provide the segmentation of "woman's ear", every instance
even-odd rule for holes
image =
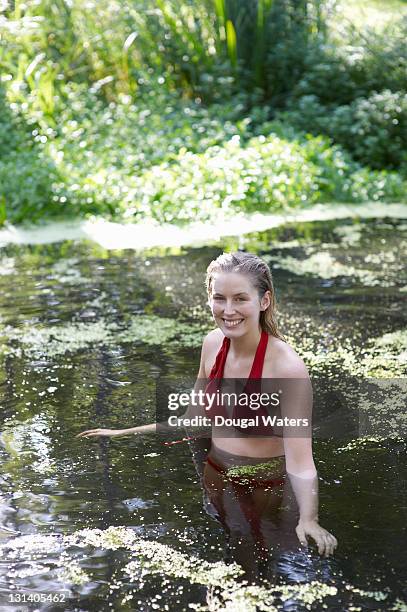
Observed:
[[[269,290],[267,291],[266,291],[261,300],[261,310],[264,311],[270,306],[271,302],[271,294]]]

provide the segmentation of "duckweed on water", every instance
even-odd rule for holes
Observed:
[[[16,347],[4,344],[1,348],[4,354],[10,354],[20,357],[24,354],[33,357],[46,356],[50,358],[70,352],[74,352],[89,346],[102,344],[107,345],[114,343],[115,333],[118,328],[115,323],[109,323],[102,319],[93,323],[85,323],[81,322],[55,326],[43,327],[23,326],[17,329],[7,325],[2,332],[9,341],[18,341],[20,345]]]
[[[73,585],[81,585],[85,584],[90,581],[90,576],[82,569],[77,561],[72,559],[68,554],[64,553],[60,558],[59,562],[62,566],[58,568],[57,572],[59,580],[62,582],[66,582]]]
[[[231,478],[250,477],[254,478],[258,476],[273,472],[278,469],[282,469],[284,462],[283,458],[277,458],[272,461],[267,462],[254,465],[245,465],[233,467],[227,470],[227,476]]]
[[[155,345],[166,344],[168,340],[175,346],[185,346],[193,348],[201,346],[204,334],[209,331],[208,326],[195,323],[185,323],[175,320],[167,318],[147,315],[141,315],[132,319],[127,329],[119,334],[119,339],[124,342],[131,342],[138,340],[150,345]]]
[[[282,608],[279,604],[279,600],[286,601],[290,599],[294,599],[298,602],[302,603],[307,609],[311,609],[315,603],[322,602],[327,597],[336,595],[338,591],[336,587],[322,583],[318,581],[313,581],[309,583],[296,585],[280,585],[276,588],[266,588],[253,585],[242,586],[239,588],[223,590],[218,597],[214,595],[211,600],[209,610],[219,610],[231,612],[255,612],[260,611],[269,612],[276,612]]]
[[[273,256],[269,256],[269,259],[275,261],[273,268],[282,268],[298,275],[311,275],[326,279],[339,277],[343,276],[348,277],[354,277],[367,286],[392,286],[394,282],[383,278],[369,270],[365,269],[357,268],[351,265],[346,265],[339,262],[328,252],[313,253],[310,257],[299,260],[291,256],[281,257]]]
[[[382,377],[391,376],[401,376],[406,373],[407,353],[407,330],[403,329],[388,333],[380,337],[372,340],[371,344],[366,351],[365,368],[370,376]]]
[[[288,340],[304,360],[313,375],[328,373],[336,368],[355,376],[381,378],[405,376],[407,370],[406,366],[407,334],[406,330],[398,330],[370,340],[366,346],[360,346],[347,338],[338,338],[333,346],[327,347],[309,337],[299,338],[287,336]]]
[[[72,285],[89,283],[89,279],[82,276],[80,271],[77,267],[79,260],[76,258],[66,258],[60,260],[53,264],[50,271],[53,279],[54,280],[64,284],[70,284]]]
[[[334,229],[334,233],[340,237],[342,244],[352,246],[359,244],[362,236],[362,227],[360,224],[354,225],[345,225],[339,226]]]
[[[294,585],[260,586],[251,584],[241,579],[244,571],[235,563],[226,565],[223,561],[209,562],[175,549],[168,545],[154,541],[142,539],[130,528],[112,526],[104,530],[98,529],[83,529],[68,535],[30,535],[18,537],[0,546],[0,551],[10,559],[21,560],[30,565],[30,559],[34,561],[31,565],[33,572],[40,554],[59,553],[56,576],[58,581],[78,585],[82,585],[92,580],[91,576],[81,568],[77,550],[91,547],[103,550],[128,550],[133,558],[123,567],[123,575],[133,583],[143,584],[148,576],[157,574],[166,579],[186,579],[192,584],[201,585],[209,589],[206,606],[201,604],[191,604],[190,607],[196,610],[222,610],[252,612],[259,610],[277,612],[279,602],[294,599],[310,610],[315,603],[322,603],[328,597],[338,594],[338,587],[316,581]],[[387,599],[387,593],[364,591],[348,584],[342,584],[340,590],[349,597],[355,596],[381,601]],[[110,584],[110,593],[123,589],[123,603],[139,595],[139,590],[133,594],[125,592],[124,583],[117,573]],[[88,563],[89,551],[82,558]]]
[[[403,351],[401,358],[405,358],[407,349],[407,330],[398,330],[394,332],[384,334],[383,336],[375,340],[375,345],[377,349],[389,349],[389,350],[393,347]]]
[[[45,327],[24,326],[17,329],[7,325],[2,331],[3,337],[10,341],[18,341],[20,346],[15,347],[4,342],[0,347],[0,353],[19,356],[23,354],[33,357],[46,357],[50,358],[70,352],[75,352],[95,345],[116,346],[121,343],[142,342],[149,345],[161,345],[171,341],[173,346],[186,347],[197,347],[201,345],[204,332],[208,330],[197,323],[185,323],[171,319],[152,315],[141,315],[130,318],[128,324],[120,324],[102,318],[95,322],[90,323],[80,322],[72,322],[68,324]]]
[[[0,276],[4,276],[9,275],[15,272],[15,259],[11,257],[3,257],[0,261]]]
[[[209,320],[202,323],[184,322],[154,315],[134,315],[121,324],[102,318],[94,322],[72,322],[68,324],[43,327],[23,326],[16,328],[5,325],[1,330],[0,354],[8,355],[51,358],[95,346],[116,346],[122,344],[140,342],[152,346],[161,346],[170,342],[173,348],[182,347],[199,348],[211,325]],[[406,371],[407,331],[399,330],[371,340],[364,348],[353,342],[348,338],[339,338],[333,346],[327,347],[321,344],[319,337],[313,338],[308,335],[301,337],[291,337],[287,333],[287,339],[294,347],[309,367],[311,374],[326,373],[337,366],[353,375],[378,377],[403,376]]]
[[[382,447],[387,448],[388,442],[388,438],[377,436],[364,436],[366,437],[357,438],[353,439],[348,443],[344,446],[336,449],[335,453],[339,453],[352,451],[360,449],[365,449],[375,447],[375,448]],[[391,439],[401,443],[405,442],[401,437],[396,437]]]

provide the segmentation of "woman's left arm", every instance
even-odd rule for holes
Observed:
[[[281,396],[281,409],[283,418],[290,419],[289,423],[284,429],[284,444],[287,473],[296,498],[299,510],[299,520],[296,530],[301,545],[307,545],[309,535],[317,545],[319,553],[326,556],[332,555],[337,545],[337,539],[319,524],[318,509],[318,477],[312,453],[312,387],[307,370],[301,359],[294,353],[293,357],[285,361],[284,375],[280,381],[283,392]]]
[[[296,498],[299,509],[299,520],[296,529],[296,533],[301,545],[308,545],[308,535],[314,540],[318,548],[318,552],[322,555],[329,556],[333,553],[337,545],[337,540],[331,533],[319,525],[318,508],[318,478],[316,470],[305,470],[297,472],[291,471],[287,468],[287,472]]]

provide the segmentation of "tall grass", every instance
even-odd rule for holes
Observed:
[[[324,132],[347,147],[350,138],[369,153],[360,160],[368,165],[374,160],[379,170],[388,154],[388,139],[381,126],[382,106],[390,100],[398,101],[405,82],[405,59],[399,50],[403,34],[361,39],[362,43],[338,48],[329,36],[326,16],[330,0],[92,0],[9,0],[0,0],[0,225],[6,217],[18,222],[64,213],[98,213],[130,217],[134,215],[191,219],[202,209],[204,216],[228,202],[235,209],[264,209],[323,199],[399,199],[406,185],[398,174],[374,172],[357,164],[328,140],[311,139],[302,132]],[[341,102],[366,123],[377,128],[366,148],[363,135],[352,134],[356,123],[346,119],[349,137],[340,120],[345,109],[334,110]],[[397,109],[397,139],[403,131],[405,113]],[[283,130],[276,139],[279,122],[268,121],[282,109]],[[384,83],[390,95],[369,96]],[[332,136],[330,116],[337,118],[337,129]],[[320,107],[330,126],[321,127]],[[361,97],[369,98],[368,108]]]
[[[358,28],[368,26],[379,30],[392,21],[399,20],[402,15],[407,16],[407,2],[404,0],[354,0],[350,2],[347,0],[337,0],[337,7],[341,14],[343,19]],[[341,26],[341,21],[337,25]]]
[[[322,0],[195,0],[140,0],[133,2],[102,0],[84,3],[78,0],[16,0],[3,14],[0,23],[1,46],[0,65],[13,82],[8,89],[10,100],[24,102],[31,93],[30,103],[50,119],[58,112],[59,98],[66,84],[71,82],[86,83],[110,101],[124,94],[134,96],[148,83],[157,79],[163,87],[179,90],[186,97],[199,97],[207,102],[220,99],[236,90],[252,92],[261,90],[268,97],[283,93],[298,74],[305,48],[323,29]]]

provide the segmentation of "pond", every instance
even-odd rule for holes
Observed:
[[[405,583],[407,506],[405,447],[405,410],[399,397],[406,377],[407,338],[405,329],[405,219],[383,219],[291,223],[263,232],[234,237],[204,247],[106,250],[90,241],[69,240],[43,245],[5,245],[0,251],[0,385],[1,417],[0,596],[2,609],[81,610],[260,610],[407,610]],[[128,427],[155,421],[155,388],[159,379],[181,380],[196,376],[203,334],[212,327],[203,285],[206,265],[223,250],[243,248],[264,257],[272,267],[279,306],[279,323],[286,337],[305,360],[315,381],[368,380],[377,387],[397,383],[391,402],[370,403],[371,428],[315,435],[314,451],[320,482],[320,523],[335,534],[340,544],[334,557],[323,564],[311,546],[305,556],[308,574],[302,556],[292,563],[291,579],[274,578],[273,570],[251,585],[244,581],[228,557],[226,535],[221,524],[204,510],[201,488],[187,441],[171,445],[163,434],[118,438],[74,439],[77,432],[94,427]],[[347,409],[359,424],[362,408],[349,391]],[[329,405],[318,406],[320,422],[332,416]]]

